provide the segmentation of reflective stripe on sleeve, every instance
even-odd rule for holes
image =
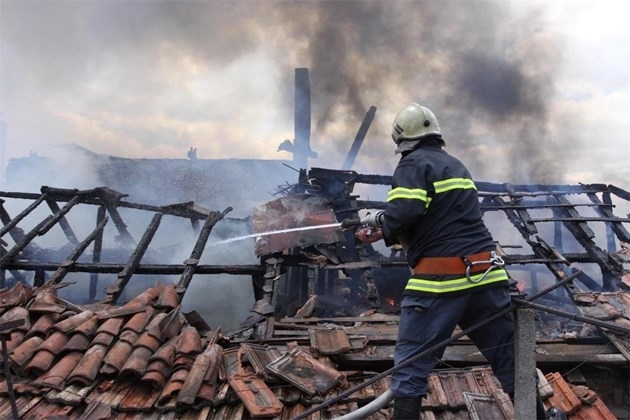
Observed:
[[[387,201],[389,202],[396,199],[414,199],[424,201],[426,202],[427,198],[427,191],[422,189],[413,189],[398,187],[394,188],[388,192]]]
[[[474,183],[471,179],[461,178],[452,178],[448,179],[434,182],[434,186],[436,194],[443,193],[451,190],[458,189],[477,189]]]

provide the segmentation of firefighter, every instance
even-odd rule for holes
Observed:
[[[508,277],[500,257],[495,254],[496,245],[482,218],[476,187],[467,168],[458,160],[443,149],[445,145],[437,119],[430,109],[413,102],[401,110],[394,118],[392,136],[396,146],[395,153],[402,156],[394,172],[385,210],[369,214],[360,220],[364,227],[356,231],[357,240],[370,243],[383,239],[387,245],[401,244],[412,272],[403,293],[398,336],[394,356],[395,366],[451,337],[457,324],[464,330],[511,305]],[[509,310],[505,315],[469,334],[470,338],[488,360],[504,391],[513,398],[514,386],[514,326],[513,313]],[[391,390],[394,397],[394,419],[419,419],[422,397],[427,396],[427,377],[445,352],[442,348],[394,371],[391,377]]]

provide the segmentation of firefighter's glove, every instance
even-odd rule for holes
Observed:
[[[361,224],[373,227],[379,229],[382,227],[382,223],[384,211],[379,211],[378,212],[365,214],[367,215],[361,219]]]
[[[382,230],[374,228],[370,226],[371,227],[364,227],[356,231],[355,238],[360,242],[368,243],[372,243],[377,241],[383,239]]]

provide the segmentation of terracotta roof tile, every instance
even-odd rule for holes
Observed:
[[[142,378],[143,382],[151,383],[155,389],[163,389],[165,385],[170,374],[170,364],[167,364],[160,360],[156,360],[149,363],[146,372]]]
[[[12,307],[21,305],[27,302],[31,298],[32,294],[32,290],[30,287],[26,286],[21,283],[16,283],[11,289],[2,291],[0,294],[0,308]]]
[[[176,308],[179,304],[179,297],[173,285],[165,286],[155,302],[155,306],[159,308],[163,308],[172,309]]]
[[[45,372],[50,368],[52,364],[55,359],[56,355],[47,350],[38,350],[33,357],[23,369],[23,373],[26,375],[40,375]]]
[[[205,351],[197,356],[193,365],[188,374],[177,398],[178,402],[191,405],[195,402],[199,390],[204,382],[213,390],[216,383],[222,355],[222,347],[216,344],[212,344],[207,347]],[[203,392],[210,392],[209,388]]]
[[[62,357],[50,370],[43,373],[35,380],[35,383],[46,386],[55,387],[63,387],[65,384],[65,380],[77,365],[83,356],[83,352],[73,351]]]
[[[178,341],[178,336],[173,337],[166,342],[150,357],[149,362],[152,362],[156,360],[159,360],[166,364],[170,366],[173,361],[176,348],[176,345]]]
[[[136,341],[134,344],[134,347],[143,347],[150,350],[150,354],[159,349],[161,343],[158,338],[154,337],[146,330]]]
[[[85,385],[89,385],[92,384],[98,373],[107,349],[103,346],[99,345],[93,345],[85,353],[82,358],[72,371],[68,378],[68,383],[77,383]]]
[[[196,355],[200,353],[202,348],[201,343],[201,338],[198,332],[194,327],[190,326],[185,326],[182,330],[181,334],[177,342],[176,347],[176,355]]]
[[[91,343],[91,345],[100,344],[108,348],[112,342],[116,339],[123,324],[124,320],[123,318],[111,318],[107,320],[97,329],[96,334]]]
[[[29,302],[27,309],[31,312],[54,313],[59,314],[66,310],[66,305],[60,302],[57,296],[56,289],[49,287],[45,287],[36,290],[34,294],[34,299]]]
[[[59,317],[59,313],[46,313],[41,315],[33,325],[29,331],[26,336],[30,337],[34,335],[39,335],[45,337],[48,333],[52,326],[57,320]]]
[[[162,405],[169,404],[176,405],[176,401],[174,397],[176,397],[183,385],[188,374],[188,369],[180,369],[173,372],[164,388],[161,392],[158,403]]]
[[[99,327],[97,328],[96,333],[107,333],[115,337],[119,333],[121,328],[124,323],[124,318],[120,317],[121,318],[110,318],[101,323]]]
[[[94,317],[94,313],[88,310],[71,316],[65,319],[54,324],[52,328],[58,331],[63,331],[61,332],[67,333],[78,327],[78,326]]]
[[[34,336],[22,342],[20,345],[13,349],[9,357],[10,357],[11,362],[20,368],[29,361],[34,353],[44,341],[41,337]]]
[[[68,341],[64,347],[64,351],[83,351],[87,350],[90,345],[90,339],[82,334],[73,334]]]
[[[553,372],[546,375],[545,376],[547,380],[554,390],[554,394],[549,399],[550,405],[560,409],[567,414],[573,414],[581,408],[581,402],[571,390],[569,386],[562,376],[562,375],[556,372]]]
[[[123,366],[133,349],[132,345],[126,341],[121,339],[115,343],[113,347],[108,351],[103,361],[103,365],[100,370],[100,372],[107,375],[117,373]]]
[[[5,323],[11,321],[23,320],[23,325],[15,328],[11,331],[22,331],[25,333],[29,331],[31,327],[29,312],[27,309],[19,306],[10,309],[3,313],[0,317],[0,323]]]
[[[148,360],[151,355],[153,351],[148,348],[140,346],[135,348],[123,366],[120,371],[120,376],[129,375],[133,375],[140,379],[146,371]]]
[[[147,324],[150,318],[150,314],[147,310],[137,313],[131,317],[127,323],[126,322],[122,329],[123,332],[128,331],[132,331],[139,335],[143,331]]]
[[[26,334],[24,331],[12,331],[9,335],[9,340],[6,341],[6,347],[8,352],[10,353],[14,349],[21,343],[24,338]]]
[[[167,314],[149,306],[140,311],[126,316],[102,318],[95,316],[88,317],[89,311],[64,311],[60,317],[58,313],[37,312],[29,314],[34,322],[29,333],[10,354],[13,367],[24,378],[32,377],[14,386],[19,399],[28,394],[30,401],[38,401],[27,412],[25,419],[46,418],[46,414],[88,419],[91,406],[98,417],[109,414],[108,420],[155,417],[160,410],[164,418],[191,420],[204,414],[209,418],[223,418],[240,413],[241,417],[274,416],[279,419],[289,419],[310,407],[337,395],[344,389],[358,385],[373,373],[336,371],[332,358],[316,353],[316,357],[295,342],[285,346],[286,352],[279,351],[279,346],[272,347],[245,342],[228,346],[214,344],[220,333],[204,337],[179,314],[179,307]],[[463,418],[471,410],[482,410],[498,419],[513,417],[513,407],[487,365],[469,369],[438,370],[429,377],[429,394],[423,403],[423,418]],[[588,411],[593,419],[612,419],[606,407],[597,396],[584,387],[567,386],[557,390],[562,377],[549,376],[552,396],[548,395],[546,404],[563,405],[562,399],[577,401],[575,420]],[[381,395],[389,386],[386,378],[355,392],[319,414],[323,416],[339,416],[351,411]],[[299,384],[304,387],[322,379],[334,381],[333,387],[309,392],[299,388],[293,369],[300,369],[306,361],[317,367],[309,380]],[[176,318],[178,329],[168,341],[161,344],[162,326]],[[371,416],[370,420],[385,419],[392,407],[382,409],[380,415]],[[6,398],[0,398],[0,411],[10,414]],[[7,394],[6,382],[0,381],[0,396]],[[268,365],[275,366],[279,374],[267,369]],[[40,327],[48,325],[50,334],[45,338],[46,329]],[[56,316],[61,320],[52,328]]]

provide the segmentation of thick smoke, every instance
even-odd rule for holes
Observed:
[[[9,1],[0,1],[0,114],[7,125],[5,151],[7,157],[24,156],[30,151],[48,155],[46,146],[74,143],[100,154],[134,158],[184,158],[190,147],[196,147],[199,159],[232,158],[290,159],[276,151],[277,145],[293,136],[294,68],[309,67],[311,87],[312,148],[320,154],[310,165],[339,169],[367,110],[374,105],[378,110],[353,168],[362,173],[390,174],[396,162],[389,131],[396,111],[415,100],[435,111],[450,152],[464,160],[476,179],[497,182],[565,182],[567,168],[583,140],[601,134],[597,119],[588,122],[589,132],[576,123],[584,108],[554,109],[552,105],[559,95],[557,81],[566,39],[549,28],[544,11],[534,9],[528,14],[513,13],[514,2],[492,1],[192,1]],[[99,184],[92,176],[75,176],[90,170],[89,165],[68,165],[63,181],[48,177],[41,184],[70,187],[72,178]],[[201,300],[221,289],[221,281],[193,285],[214,292],[193,294]],[[175,262],[187,256],[189,251],[184,245]],[[622,121],[615,132],[629,128]],[[250,263],[250,248],[242,252]],[[627,72],[618,78],[627,84]],[[261,203],[254,202],[242,205],[251,208]],[[258,173],[260,179],[270,178],[269,174]],[[251,285],[243,281],[243,289],[251,290]]]
[[[198,146],[200,157],[254,157],[251,152],[266,149],[266,157],[292,130],[293,68],[308,67],[311,74],[313,147],[325,161],[312,161],[313,166],[339,167],[369,106],[379,109],[361,151],[357,169],[368,172],[390,172],[396,162],[384,162],[381,156],[393,155],[388,131],[394,114],[410,101],[417,101],[435,110],[452,153],[466,157],[476,176],[494,181],[562,181],[564,138],[559,130],[550,136],[547,104],[553,96],[559,41],[543,29],[544,17],[535,13],[516,19],[505,2],[390,2],[376,1],[168,2],[3,2],[2,27],[3,51],[12,61],[5,69],[3,84],[8,85],[27,73],[29,79],[18,83],[33,97],[39,97],[58,119],[72,122],[65,124],[40,117],[42,133],[22,128],[10,123],[8,136],[50,136],[43,141],[63,143],[74,141],[102,153],[148,157],[181,157],[190,145]],[[9,116],[28,114],[27,104],[10,93],[4,95],[5,107],[12,108]],[[270,81],[276,85],[277,98],[260,96]]]
[[[362,151],[379,170],[385,170],[377,162],[384,153],[391,153],[389,130],[392,115],[410,101],[417,101],[433,109],[441,122],[447,143],[455,153],[465,157],[477,176],[495,181],[526,182],[563,182],[563,137],[551,138],[548,129],[547,102],[552,99],[558,40],[535,36],[522,30],[533,27],[543,18],[532,15],[515,22],[501,2],[301,2],[283,5],[279,27],[288,31],[288,38],[305,47],[300,56],[312,71],[313,113],[317,121],[313,135],[315,142],[335,142],[333,149],[341,154],[347,152],[348,144],[368,107],[375,104],[382,114],[376,120]],[[306,22],[298,16],[308,16]]]

